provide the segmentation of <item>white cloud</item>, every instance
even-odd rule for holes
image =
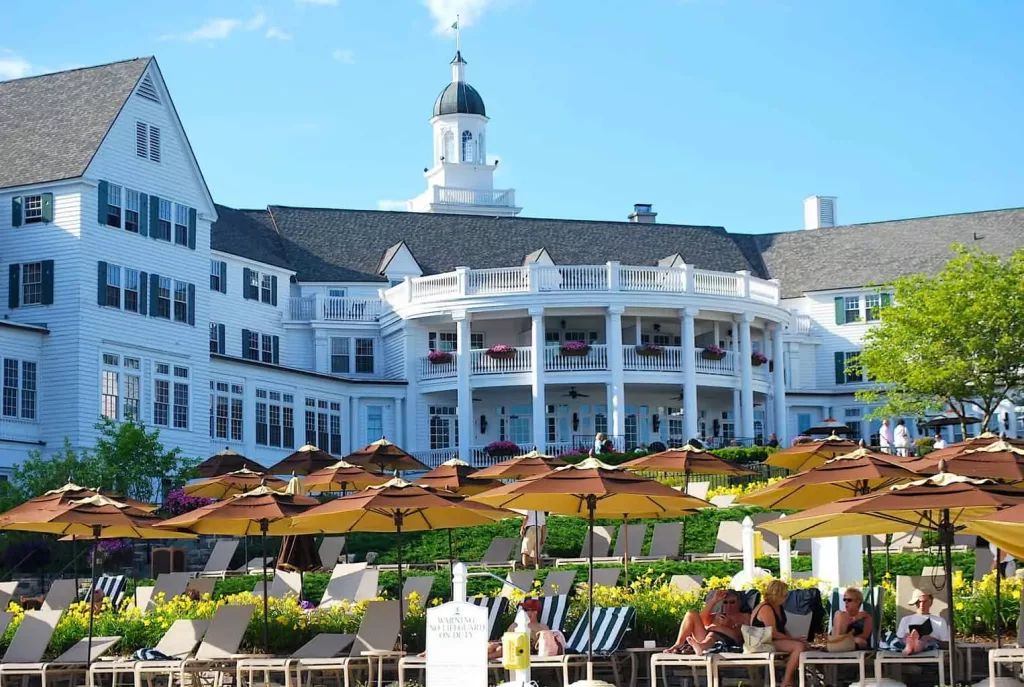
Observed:
[[[338,4],[338,0],[295,0],[297,4],[311,5],[324,6],[335,6]]]
[[[161,40],[180,40],[188,42],[222,40],[226,39],[238,30],[253,31],[262,28],[266,23],[266,17],[264,13],[258,12],[252,18],[245,20],[234,18],[211,18],[194,30],[180,34],[168,34],[160,37]]]
[[[264,13],[259,12],[246,22],[245,28],[247,31],[256,30],[260,28],[266,24],[266,17]]]
[[[459,15],[460,28],[466,28],[474,23],[486,10],[492,4],[493,0],[421,0],[435,20],[435,33],[442,34],[448,31],[456,19],[456,15]]]
[[[399,200],[379,200],[377,203],[378,210],[387,211],[408,211],[408,205],[407,201]]]
[[[293,39],[293,35],[277,27],[271,26],[266,30],[265,37],[268,39],[285,40],[285,41]]]
[[[21,78],[27,76],[32,70],[32,66],[29,62],[7,50],[4,50],[0,52],[0,80],[4,80]]]
[[[355,58],[354,51],[350,49],[334,49],[332,52],[333,59],[338,62],[344,64],[355,64]]]

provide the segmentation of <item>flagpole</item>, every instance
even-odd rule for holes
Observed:
[[[459,18],[460,20],[459,13],[456,16],[456,23],[457,45],[457,53],[461,52],[461,45],[460,34],[461,28]]]

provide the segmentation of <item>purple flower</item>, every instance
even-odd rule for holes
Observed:
[[[316,605],[311,602],[304,599],[300,601],[300,608],[304,611],[309,611],[315,609]]]
[[[485,449],[489,456],[514,456],[521,453],[520,447],[515,443],[511,441],[493,441]]]
[[[703,349],[703,350],[709,353],[717,355],[723,355],[726,351],[719,346],[714,344]]]
[[[165,498],[161,510],[171,517],[183,514],[189,512],[206,505],[213,503],[213,499],[201,497],[195,497],[186,495],[182,489],[176,489],[169,492]]]
[[[562,351],[573,352],[586,352],[590,350],[590,345],[583,341],[574,340],[570,341],[567,341],[561,344],[560,348]]]
[[[510,354],[515,352],[515,350],[512,346],[505,344],[497,344],[487,349],[487,353],[492,354]]]
[[[429,352],[427,357],[429,362],[434,363],[446,363],[453,360],[452,352],[440,350],[433,350]]]

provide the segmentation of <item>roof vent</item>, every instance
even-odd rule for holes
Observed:
[[[657,213],[653,211],[651,204],[639,203],[633,205],[633,211],[628,217],[629,221],[633,223],[655,223]]]
[[[141,97],[152,101],[158,103],[160,102],[159,96],[153,80],[151,74],[147,73],[143,78],[137,89],[136,94]]]
[[[814,229],[836,226],[836,197],[814,195],[804,198],[804,229]]]

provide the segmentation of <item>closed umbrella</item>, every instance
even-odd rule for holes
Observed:
[[[338,459],[314,445],[306,444],[266,470],[268,474],[283,475],[307,475],[321,469],[329,467],[336,463]]]
[[[512,513],[465,500],[458,496],[415,485],[394,477],[383,485],[368,487],[361,491],[324,503],[292,518],[290,529],[292,533],[313,533],[334,534],[354,532],[395,532],[398,539],[398,586],[400,598],[403,584],[402,559],[402,536],[404,532],[474,526],[494,522],[514,516]],[[399,598],[400,628],[404,615],[404,599]]]
[[[265,472],[265,467],[227,447],[203,461],[196,467],[196,471],[199,476],[205,478],[213,477],[243,469],[259,472]]]
[[[341,460],[329,466],[308,474],[301,481],[306,492],[341,492],[343,496],[349,491],[358,490],[368,486],[375,486],[388,481],[388,477],[368,472],[362,468]]]
[[[480,470],[473,474],[476,479],[521,479],[538,476],[569,464],[562,459],[533,450],[525,454],[511,458]]]
[[[777,451],[768,456],[765,462],[769,466],[786,469],[795,472],[806,470],[819,465],[837,456],[852,452],[860,447],[857,443],[832,434],[823,439],[796,444],[788,448]]]
[[[246,536],[259,533],[261,540],[261,549],[265,555],[267,534],[280,535],[291,533],[288,528],[292,519],[308,509],[319,504],[317,500],[307,496],[286,493],[263,485],[251,491],[235,495],[162,522],[160,527],[175,528],[199,534]],[[269,584],[265,582],[263,589],[264,622],[263,633],[264,648],[268,650],[268,590]],[[266,558],[264,554],[264,578],[267,573]]]
[[[383,437],[344,457],[347,463],[363,467],[375,466],[379,472],[392,471],[427,471],[429,468],[414,457],[393,443]]]
[[[568,465],[538,476],[503,486],[470,498],[495,507],[546,511],[563,515],[585,515],[588,519],[590,543],[588,564],[589,608],[588,616],[591,624],[588,635],[588,681],[592,681],[593,607],[593,527],[595,517],[621,517],[625,514],[631,514],[635,517],[668,517],[692,514],[696,509],[710,506],[707,502],[630,471],[621,466],[610,466],[594,458],[589,458],[576,465]]]
[[[208,498],[219,500],[238,494],[250,491],[264,484],[273,489],[284,489],[288,484],[283,480],[244,468],[188,484],[183,487],[183,492],[190,496]]]
[[[943,550],[948,608],[953,609],[951,545],[955,531],[961,530],[972,520],[1024,502],[1024,491],[986,480],[976,480],[950,473],[941,473],[933,476],[862,496],[847,498],[764,524],[761,528],[787,538],[804,538],[898,533],[920,529],[938,532]],[[952,609],[949,653],[950,675],[956,676],[955,630]]]

